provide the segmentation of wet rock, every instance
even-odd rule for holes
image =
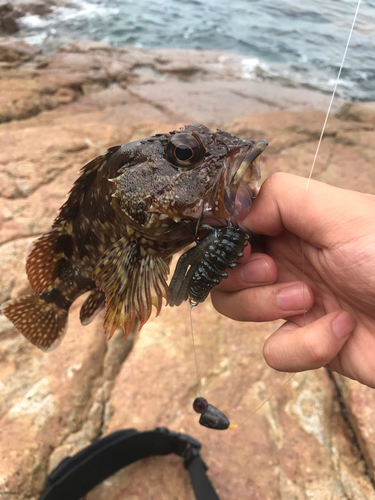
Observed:
[[[8,34],[13,34],[17,32],[19,28],[17,21],[18,16],[14,9],[13,5],[10,3],[2,3],[0,6],[0,32],[2,31]]]
[[[56,0],[14,0],[10,1],[0,1],[0,17],[3,13],[6,14],[11,14],[12,18],[15,19],[19,18],[27,14],[39,16],[44,16],[52,12],[53,8],[56,4]]]
[[[40,49],[34,46],[20,40],[13,38],[0,38],[0,61],[11,62],[15,62],[19,63],[33,59],[39,52],[40,54]]]
[[[336,117],[342,120],[347,121],[354,121],[363,123],[367,123],[368,126],[375,126],[375,103],[370,102],[368,103],[348,103],[343,106],[336,115]]]
[[[77,53],[81,53],[93,51],[113,51],[113,47],[111,45],[104,42],[99,41],[81,40],[83,41],[72,42],[68,44],[65,44],[59,47],[58,51],[61,52]]]
[[[191,122],[198,121],[213,123],[249,113],[289,109],[304,109],[312,106],[318,109],[324,109],[328,101],[328,96],[307,90],[288,89],[276,84],[270,84],[247,80],[242,71],[240,57],[219,52],[183,50],[163,50],[153,51],[127,46],[117,50],[102,42],[82,41],[64,45],[55,55],[34,57],[38,49],[13,39],[2,39],[0,46],[0,59],[4,60],[0,68],[0,122],[29,118],[47,110],[61,106],[86,95],[95,95],[112,86],[119,86],[130,91],[140,101],[168,116],[174,121],[186,120]],[[23,59],[35,58],[35,65],[20,66]],[[335,100],[335,106],[339,106],[340,100]]]

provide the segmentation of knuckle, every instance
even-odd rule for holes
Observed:
[[[318,368],[326,365],[330,360],[330,356],[328,351],[327,346],[311,338],[306,344],[307,356],[312,367]]]
[[[279,368],[278,363],[278,359],[279,359],[277,355],[275,357],[275,349],[274,349],[272,336],[265,341],[263,348],[263,355],[265,360],[270,367],[274,369],[278,369]]]

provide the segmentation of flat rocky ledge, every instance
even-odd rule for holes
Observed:
[[[72,306],[67,335],[59,349],[46,355],[32,346],[0,314],[0,498],[7,500],[38,500],[49,472],[62,460],[102,436],[119,429],[132,427],[144,430],[166,425],[174,431],[190,433],[203,443],[202,453],[211,479],[222,499],[291,500],[371,500],[375,498],[375,391],[323,370],[298,374],[282,387],[289,375],[271,371],[262,358],[262,345],[278,323],[249,324],[233,322],[215,313],[209,300],[193,310],[193,317],[197,358],[205,396],[241,426],[236,430],[219,433],[201,427],[190,405],[199,392],[191,337],[188,307],[165,308],[159,317],[150,320],[136,337],[124,344],[120,330],[109,343],[103,335],[101,316],[84,328],[77,317],[81,300]],[[241,61],[222,53],[167,51],[145,51],[127,46],[119,51],[93,41],[67,45],[50,58],[28,48],[20,57],[1,56],[0,83],[0,217],[1,277],[0,302],[30,291],[25,272],[25,252],[31,241],[48,230],[81,167],[108,147],[176,128],[188,122],[202,121],[246,138],[268,140],[269,145],[262,159],[263,179],[278,171],[308,176],[325,115],[328,97],[308,90],[284,88],[277,84],[245,80],[239,74]],[[347,103],[329,120],[313,178],[342,187],[375,193],[375,105]],[[181,461],[176,457],[146,459],[115,475],[87,495],[87,500],[154,499],[192,499],[192,490]],[[248,418],[273,392],[277,391],[261,409]]]
[[[117,49],[101,42],[83,41],[61,46],[58,52],[51,56],[43,55],[38,48],[16,39],[7,37],[0,39],[0,123],[28,118],[44,111],[57,108],[73,102],[100,107],[123,103],[131,98],[152,107],[153,114],[163,115],[166,120],[179,121],[183,120],[213,123],[227,121],[243,114],[285,110],[316,109],[327,110],[330,96],[309,89],[286,87],[269,79],[259,71],[250,74],[243,57],[223,52],[184,50],[146,50],[129,46]],[[334,110],[338,109],[344,102],[340,99],[335,99]]]

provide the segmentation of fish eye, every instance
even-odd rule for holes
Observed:
[[[166,152],[167,159],[172,165],[188,169],[193,167],[200,161],[202,160],[205,154],[205,148],[197,135],[190,133],[180,133],[173,136],[169,141],[167,145]]]

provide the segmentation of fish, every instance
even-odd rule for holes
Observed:
[[[30,342],[44,351],[51,351],[60,344],[66,332],[69,310],[73,302],[85,292],[90,292],[80,310],[81,325],[88,325],[105,307],[104,330],[110,340],[119,324],[123,328],[126,339],[131,331],[140,330],[149,318],[154,306],[158,315],[164,303],[168,304],[171,297],[167,281],[172,256],[188,246],[196,240],[200,224],[207,223],[213,226],[234,224],[239,213],[249,208],[256,193],[260,174],[259,159],[268,142],[243,139],[221,130],[214,130],[202,124],[192,124],[171,132],[158,134],[146,139],[112,147],[83,167],[50,230],[32,243],[26,254],[26,271],[33,293],[7,301],[1,307],[2,312]]]

